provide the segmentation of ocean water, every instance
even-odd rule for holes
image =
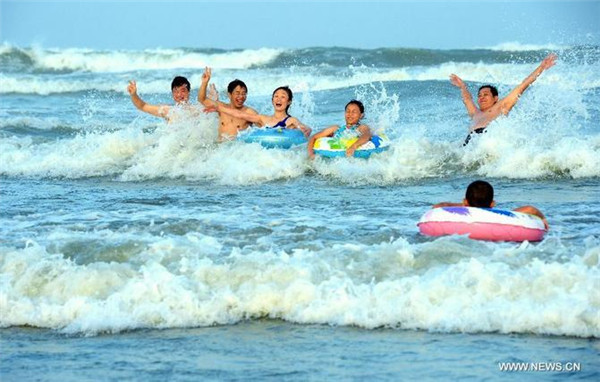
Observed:
[[[469,50],[311,48],[295,50],[158,49],[141,51],[106,51],[15,46],[5,43],[0,48],[0,369],[2,381],[43,380],[310,380],[487,379],[599,379],[600,345],[600,48],[595,46],[524,46],[516,44]],[[191,99],[195,100],[204,66],[213,66],[213,80],[224,98],[227,82],[239,77],[249,86],[247,105],[269,115],[271,90],[286,84],[295,92],[291,113],[315,130],[343,122],[344,105],[354,97],[366,103],[366,124],[392,138],[391,150],[368,159],[307,160],[305,146],[280,151],[237,142],[216,145],[216,115],[208,114],[169,125],[134,108],[126,91],[128,81],[135,78],[141,98],[152,103],[170,103],[170,80],[176,75],[188,76],[193,87]],[[428,238],[420,235],[415,223],[437,201],[461,201],[468,182],[483,178],[494,184],[498,206],[509,209],[532,203],[547,215],[551,230],[540,243],[490,243],[459,237]],[[530,87],[507,118],[500,118],[463,148],[469,122],[458,91],[447,79],[452,72],[462,76],[473,93],[484,83],[496,84],[504,95],[534,69],[550,50],[558,53],[560,60]],[[499,362],[581,364],[580,371],[502,372]]]

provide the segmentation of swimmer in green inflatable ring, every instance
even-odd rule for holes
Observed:
[[[309,140],[307,147],[309,159],[315,158],[314,146],[317,139],[325,137],[331,137],[335,140],[329,145],[339,145],[339,148],[346,147],[346,157],[352,157],[356,149],[360,147],[371,139],[372,135],[371,131],[368,125],[359,123],[364,115],[364,105],[359,100],[352,100],[345,106],[345,120],[346,124],[342,126],[338,125],[332,125],[313,135]]]

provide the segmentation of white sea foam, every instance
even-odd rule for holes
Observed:
[[[48,118],[39,118],[28,116],[20,116],[11,118],[6,116],[2,116],[5,117],[0,120],[0,129],[11,127],[23,127],[32,128],[40,130],[50,130],[65,126],[65,125],[60,119],[56,117]]]
[[[248,68],[254,65],[263,65],[271,61],[281,53],[279,49],[263,48],[254,50],[250,49],[235,51],[208,53],[195,52],[181,49],[150,49],[142,51],[102,51],[87,49],[72,48],[68,49],[46,49],[39,47],[22,50],[33,62],[34,67],[41,70],[60,70],[99,72],[124,72],[140,70],[157,70],[185,68],[202,70],[205,66],[217,68],[234,68],[239,69]]]
[[[518,42],[514,41],[512,42],[507,42],[496,45],[485,49],[497,51],[517,52],[546,50],[549,51],[559,51],[570,48],[568,46],[553,44],[544,44],[540,45],[536,44],[525,44]]]
[[[166,125],[152,132],[145,133],[135,125],[126,129],[110,132],[94,132],[52,142],[35,144],[30,137],[25,138],[11,137],[0,140],[2,169],[1,173],[8,175],[40,176],[74,178],[114,175],[120,174],[146,152],[157,146],[156,152],[162,154],[162,158],[177,157],[172,153],[205,146],[213,143],[216,138],[216,116],[207,114],[205,117],[186,120],[170,125]],[[168,146],[169,152],[160,151],[164,146]],[[154,174],[161,177],[161,172],[157,170]]]
[[[600,136],[591,137],[564,137],[556,140],[544,142],[543,147],[538,144],[540,140],[532,137],[525,132],[517,132],[513,130],[498,128],[473,140],[462,159],[464,167],[478,167],[477,174],[493,177],[526,178],[561,176],[569,175],[574,178],[593,177],[600,176]]]
[[[79,265],[59,254],[53,255],[32,241],[25,249],[0,248],[0,326],[28,325],[62,330],[66,332],[92,334],[140,328],[188,327],[235,323],[245,319],[267,317],[307,324],[353,325],[365,328],[396,327],[444,332],[486,332],[546,334],[588,337],[600,337],[599,242],[589,242],[586,248],[573,248],[561,259],[560,243],[550,241],[537,246],[506,244],[501,246],[458,238],[445,238],[422,244],[410,244],[403,239],[375,245],[343,244],[319,251],[298,249],[292,253],[280,251],[241,253],[235,248],[228,257],[217,261],[206,254],[219,240],[199,235],[189,234],[180,238],[161,237],[125,262],[97,262]],[[549,259],[544,251],[545,245],[559,255]]]
[[[387,152],[374,155],[368,160],[349,158],[308,160],[305,145],[288,150],[268,150],[259,145],[236,142],[215,145],[217,120],[213,114],[199,120],[163,126],[150,132],[144,132],[135,124],[123,130],[89,133],[46,143],[36,143],[30,138],[7,137],[0,140],[0,174],[15,176],[83,178],[97,176],[113,176],[125,181],[164,178],[184,178],[190,180],[213,180],[223,184],[253,184],[303,176],[310,168],[325,177],[344,183],[365,184],[390,184],[400,180],[443,176],[448,173],[467,173],[473,171],[480,175],[514,178],[534,178],[551,176],[580,178],[600,176],[600,136],[582,137],[563,135],[547,140],[511,124],[508,120],[491,126],[488,133],[473,138],[471,143],[465,148],[457,141],[448,142],[420,133],[400,131]]]
[[[450,62],[435,66],[419,66],[380,69],[364,67],[351,67],[340,74],[323,74],[312,68],[297,68],[292,72],[274,69],[247,70],[242,77],[249,87],[251,96],[269,96],[276,87],[287,84],[296,92],[333,90],[374,83],[417,81],[448,81],[450,74],[459,74],[465,81],[494,84],[511,88],[520,83],[537,66],[533,64],[499,64]],[[37,94],[41,95],[88,91],[114,92],[125,93],[128,80],[137,79],[139,94],[163,94],[169,91],[171,78],[154,73],[98,74],[74,78],[70,77],[50,77],[0,73],[0,94]],[[594,89],[600,87],[598,68],[592,65],[562,67],[560,62],[536,81],[536,86],[551,85],[560,89]],[[221,97],[225,97],[225,87],[233,77],[242,75],[226,70],[213,72],[212,82],[216,84],[221,92]],[[179,74],[187,76],[194,88],[201,82],[202,70],[185,69]]]
[[[307,167],[305,151],[296,149],[292,150],[270,150],[263,148],[258,144],[246,144],[235,142],[206,146],[202,148],[195,147],[192,141],[179,139],[169,136],[164,136],[154,145],[145,147],[132,158],[133,165],[129,167],[120,175],[120,179],[126,181],[164,177],[171,178],[184,177],[190,180],[203,180],[210,179],[225,184],[250,184],[267,182],[273,180],[294,178],[302,175]]]

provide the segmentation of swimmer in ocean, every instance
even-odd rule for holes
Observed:
[[[136,81],[132,80],[129,83],[127,90],[130,95],[132,103],[140,110],[149,114],[166,119],[169,123],[173,121],[173,115],[171,113],[173,106],[169,105],[157,105],[149,104],[142,100],[137,93],[137,86]],[[171,86],[172,96],[175,103],[175,107],[180,107],[184,109],[190,109],[189,98],[191,86],[186,77],[178,76],[173,79]],[[198,113],[197,109],[192,112]]]
[[[468,185],[466,192],[465,197],[461,203],[447,202],[436,203],[432,208],[465,206],[467,207],[486,208],[493,208],[497,205],[494,199],[494,190],[491,184],[482,180],[476,180]],[[533,215],[539,217],[543,222],[546,230],[550,229],[549,228],[547,220],[543,213],[535,207],[530,205],[523,206],[513,209],[513,211]]]
[[[491,85],[484,85],[479,88],[477,102],[479,107],[477,107],[473,101],[472,96],[463,80],[455,74],[450,74],[450,82],[461,90],[462,100],[472,121],[469,131],[469,134],[466,139],[464,145],[468,143],[473,133],[482,133],[489,123],[501,115],[507,115],[517,102],[522,93],[535,81],[542,72],[554,65],[557,58],[556,54],[551,53],[541,62],[539,66],[504,98],[499,99],[497,88]]]
[[[255,115],[259,115],[255,110],[245,105],[248,90],[246,84],[238,78],[229,83],[228,87],[229,103],[227,104],[219,101],[215,86],[211,85],[210,97],[221,106],[222,109],[233,109]],[[220,110],[218,113],[219,117],[218,140],[219,142],[235,140],[239,131],[247,129],[252,123],[245,119],[233,116]],[[213,101],[207,97],[207,89],[211,76],[211,69],[207,66],[202,76],[201,85],[198,94],[198,101],[209,109],[214,107]]]

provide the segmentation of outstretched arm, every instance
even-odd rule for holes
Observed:
[[[152,105],[147,103],[140,98],[137,93],[137,86],[134,80],[130,81],[127,89],[130,95],[132,102],[136,107],[138,109],[145,112],[158,117],[167,118],[169,110],[169,107],[165,105]]]
[[[217,112],[226,114],[236,118],[239,118],[258,125],[258,126],[262,126],[265,124],[264,121],[265,116],[259,114],[255,114],[244,110],[238,110],[224,105],[220,102],[207,98],[206,97],[206,102],[207,107],[214,107]]]
[[[340,127],[337,125],[332,125],[313,135],[309,140],[307,146],[308,155],[310,159],[313,159],[315,155],[314,152],[314,145],[315,141],[319,138],[330,136],[335,133],[335,131]]]
[[[290,117],[286,123],[286,128],[294,129],[298,129],[302,131],[303,134],[307,137],[309,136],[312,130],[308,127],[302,123],[297,119],[297,118],[293,117],[291,119]]]
[[[461,78],[454,74],[450,74],[450,81],[452,84],[460,89],[463,102],[465,106],[470,117],[473,117],[477,110],[477,108],[472,98],[471,94],[468,90],[465,84]]]
[[[551,53],[541,62],[539,66],[514,89],[503,99],[501,100],[502,106],[502,110],[501,108],[503,114],[508,114],[513,107],[516,103],[521,95],[538,77],[544,71],[554,65],[557,58],[557,54]]]

